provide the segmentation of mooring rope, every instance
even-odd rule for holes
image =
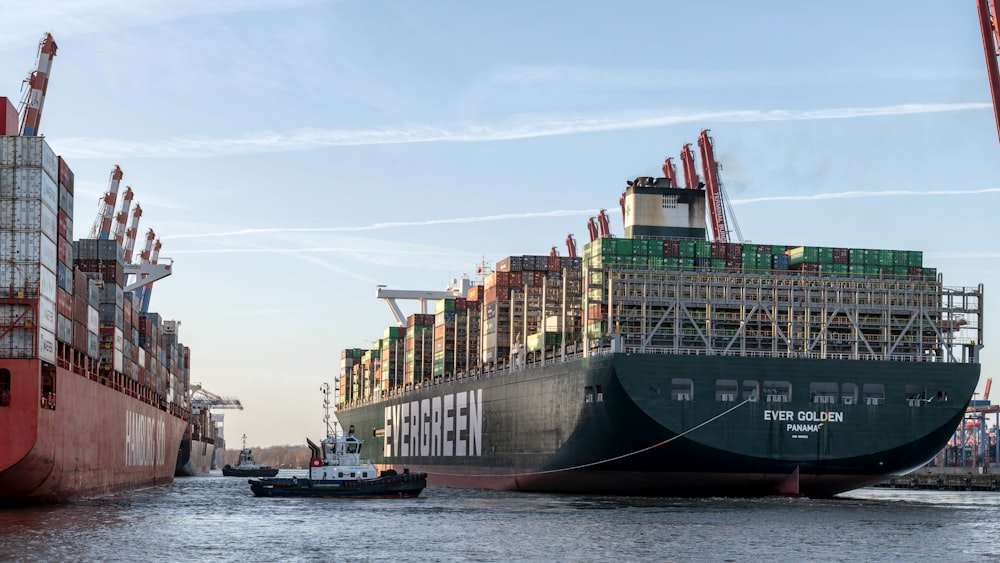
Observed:
[[[753,398],[748,398],[742,402],[673,437],[635,451],[606,459],[570,467],[519,473],[497,474],[466,474],[431,472],[427,472],[429,476],[434,475],[460,477],[481,478],[516,477],[547,474],[577,470],[622,459],[660,447],[680,438],[725,416],[753,400]]]

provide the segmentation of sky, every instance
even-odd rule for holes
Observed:
[[[661,175],[662,161],[710,129],[723,182],[744,242],[922,250],[925,266],[938,268],[947,286],[986,286],[982,386],[1000,367],[1000,344],[991,344],[992,319],[1000,319],[991,291],[1000,281],[1000,152],[975,1],[711,3],[663,1],[584,1],[575,3],[359,0],[85,0],[39,0],[0,6],[0,95],[20,99],[21,82],[33,68],[40,38],[50,31],[58,44],[39,130],[76,173],[74,239],[87,236],[113,167],[119,164],[143,211],[138,232],[153,228],[162,242],[161,261],[173,260],[174,275],[153,285],[150,309],[180,322],[179,339],[191,349],[191,379],[216,395],[239,398],[244,410],[223,410],[228,446],[238,448],[243,433],[252,447],[303,443],[324,435],[321,386],[337,377],[343,348],[368,348],[395,319],[375,294],[378,284],[397,289],[441,290],[454,279],[509,255],[546,254],[572,233],[582,250],[588,218],[607,208],[614,235],[623,235],[617,201],[629,178]]]

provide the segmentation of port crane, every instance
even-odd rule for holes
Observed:
[[[1000,138],[1000,69],[998,69],[998,46],[1000,46],[1000,28],[998,28],[998,20],[995,0],[976,0],[987,67],[990,90],[998,132],[998,138]]]
[[[115,217],[115,228],[113,234],[114,238],[121,244],[123,243],[125,229],[134,194],[130,186],[126,186],[126,189],[122,197],[121,205],[118,212]]]
[[[222,397],[205,389],[199,384],[192,385],[191,400],[192,410],[197,409],[205,410],[210,409],[230,409],[243,410],[243,407],[239,399],[232,397]]]
[[[22,101],[20,132],[21,136],[37,136],[39,128],[52,63],[57,51],[57,46],[51,34],[47,32],[40,41],[35,68],[24,81],[25,91]]]
[[[142,213],[142,209],[140,205],[136,204],[132,211],[132,216],[130,224],[125,231],[123,243],[124,261],[129,264],[132,260],[132,255],[135,242],[139,219]]]
[[[94,239],[102,239],[107,240],[110,236],[114,214],[114,210],[116,205],[120,182],[123,176],[123,172],[119,166],[115,165],[110,174],[109,183],[109,188],[101,199],[98,214],[92,227],[89,238]]]

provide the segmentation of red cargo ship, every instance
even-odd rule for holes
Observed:
[[[189,421],[189,350],[177,341],[177,323],[146,312],[151,282],[169,273],[169,265],[156,268],[156,256],[149,256],[153,237],[149,235],[138,265],[131,262],[139,209],[135,207],[130,228],[125,230],[132,190],[127,189],[114,233],[110,231],[121,170],[114,166],[112,183],[90,237],[73,242],[74,175],[65,161],[56,155],[38,131],[49,71],[57,46],[49,33],[40,42],[36,68],[28,79],[23,112],[19,113],[8,98],[0,98],[0,425],[0,504],[58,502],[169,483],[173,479],[179,446]],[[146,280],[125,285],[129,273]]]

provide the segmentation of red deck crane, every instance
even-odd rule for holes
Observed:
[[[998,46],[1000,46],[1000,30],[998,26],[997,10],[995,0],[977,0],[977,4],[989,80],[990,91],[994,109],[995,119],[998,129],[998,137],[1000,137],[1000,71],[998,71]]]
[[[600,231],[600,235],[602,238],[607,237],[612,237],[613,235],[611,231],[608,217],[605,209],[601,209],[597,218]]]
[[[676,189],[679,185],[677,180],[676,169],[671,157],[666,157],[662,169],[664,175],[669,181],[669,186]]]
[[[702,168],[706,186],[706,195],[713,239],[716,242],[729,242],[729,231],[727,224],[722,192],[718,176],[718,167],[714,157],[714,153],[711,140],[706,129],[701,132],[698,141],[699,148],[701,155]]]
[[[595,217],[590,217],[587,224],[588,233],[589,233],[590,242],[596,241],[599,237],[598,228],[595,221]]]
[[[40,41],[35,70],[31,72],[24,82],[26,86],[24,96],[21,103],[22,107],[20,130],[21,136],[37,136],[53,59],[56,54],[57,46],[51,34],[47,32]]]
[[[700,186],[700,181],[696,170],[694,157],[691,149],[690,144],[685,144],[682,149],[681,154],[682,169],[685,180],[685,187],[688,189],[698,189]]]
[[[568,234],[566,240],[568,255],[571,258],[577,258],[577,251],[576,242],[572,234]]]

